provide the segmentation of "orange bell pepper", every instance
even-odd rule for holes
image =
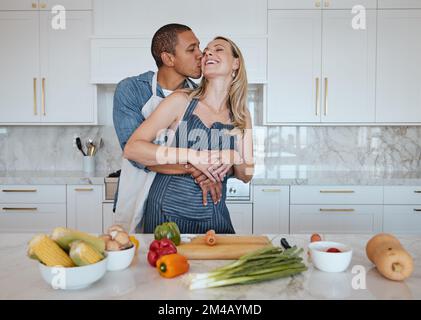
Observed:
[[[162,276],[166,278],[172,278],[180,275],[186,273],[189,269],[189,264],[187,258],[179,254],[176,253],[174,254],[165,255],[159,258],[156,264],[156,267],[160,274]]]

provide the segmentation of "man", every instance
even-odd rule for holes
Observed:
[[[122,150],[130,137],[145,119],[142,109],[146,104],[151,102],[155,89],[157,97],[163,98],[176,89],[196,86],[189,78],[198,79],[201,75],[201,62],[202,54],[199,47],[199,41],[190,28],[179,24],[169,24],[160,28],[152,38],[151,52],[158,68],[156,79],[152,71],[122,80],[117,86],[114,97],[113,118],[115,128]],[[132,165],[140,170],[149,171],[166,174],[190,174],[201,187],[203,194],[203,202],[205,206],[208,192],[210,192],[214,202],[220,201],[223,186],[218,182],[212,182],[203,174],[190,165],[175,164],[171,165],[161,165],[146,167],[138,163],[130,161]],[[119,186],[115,199],[114,206],[115,211],[118,199],[118,194],[121,190]],[[155,78],[157,82],[156,89],[152,86]]]

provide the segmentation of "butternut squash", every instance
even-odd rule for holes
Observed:
[[[370,239],[366,246],[366,253],[369,260],[375,264],[379,273],[390,280],[401,281],[407,278],[412,274],[414,266],[413,265],[413,260],[411,256],[402,246],[399,240],[391,234],[380,233]]]

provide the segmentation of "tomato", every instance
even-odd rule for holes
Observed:
[[[311,237],[310,241],[312,242],[321,241],[322,239],[320,235],[316,233],[314,234],[312,234]]]
[[[326,252],[335,253],[340,253],[341,251],[339,249],[335,248],[328,248],[330,249],[326,250]]]

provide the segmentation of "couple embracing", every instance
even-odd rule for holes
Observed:
[[[211,229],[218,233],[235,233],[226,204],[226,187],[228,178],[234,177],[248,183],[253,175],[253,150],[251,117],[247,107],[247,77],[242,54],[234,42],[224,37],[216,37],[201,51],[200,42],[188,26],[177,24],[170,24],[162,27],[153,35],[151,51],[158,68],[157,73],[150,71],[121,81],[115,90],[113,117],[115,129],[123,152],[123,162],[115,204],[116,222],[125,225],[130,231],[153,233],[156,226],[164,222],[176,222],[182,233],[204,233]],[[191,80],[202,77],[199,86]]]

